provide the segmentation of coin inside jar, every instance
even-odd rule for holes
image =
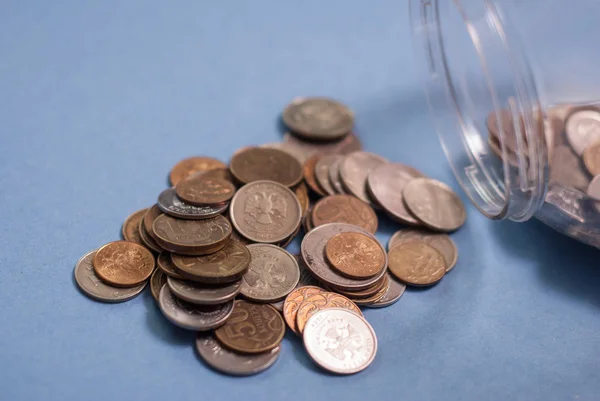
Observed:
[[[169,177],[170,179],[171,185],[175,186],[181,181],[192,176],[197,173],[214,169],[227,167],[225,164],[218,160],[208,157],[192,157],[179,161],[172,169]]]
[[[231,159],[230,164],[230,170],[233,176],[239,181],[244,184],[252,182],[265,180],[274,181],[288,187],[292,187],[299,183],[303,177],[303,171],[302,166],[298,160],[286,152],[278,149],[253,147],[249,147],[236,152]]]
[[[345,223],[354,225],[363,229],[373,234],[377,231],[378,221],[377,216],[372,208],[364,202],[350,195],[332,195],[320,199],[314,206],[311,213],[311,222],[314,227],[329,223]]]
[[[329,239],[325,248],[327,259],[334,268],[341,273],[352,278],[367,278],[375,276],[385,268],[385,252],[383,248],[376,240],[361,233],[347,232],[343,232],[333,236]]]
[[[423,242],[412,241],[394,246],[388,253],[388,265],[389,269],[394,276],[406,284],[416,286],[426,286],[435,284],[442,279],[446,271],[446,267],[443,256],[434,248]]]
[[[161,247],[169,251],[187,255],[203,255],[213,253],[223,248],[228,242],[231,235],[232,229],[231,225],[227,219],[220,215],[210,219],[198,220],[189,220],[177,219],[167,215],[161,215],[155,221],[153,225],[153,232],[155,233],[157,242]]]
[[[296,135],[311,140],[330,140],[337,139],[346,135],[351,131],[354,124],[354,117],[352,112],[344,105],[332,99],[317,97],[309,97],[305,98],[297,99],[289,104],[284,110],[282,118],[287,127]]]
[[[230,182],[222,179],[214,178],[205,178],[203,173],[184,180],[179,183],[175,188],[177,196],[185,202],[189,204],[197,206],[210,205],[219,205],[231,199],[235,191],[234,185]]]
[[[592,144],[600,141],[600,111],[589,109],[581,109],[575,111],[568,116],[565,123],[565,130],[568,141],[575,153],[580,156],[584,153],[585,148]]]
[[[154,257],[151,252],[141,245],[132,242],[124,241],[116,241],[105,245],[98,250],[93,258],[93,264],[96,274],[103,280],[112,285],[122,287],[132,287],[140,284],[147,280],[153,272],[155,265]]]
[[[584,165],[585,163],[586,168],[591,175],[594,176],[600,175],[600,142],[595,142],[585,148],[583,155]]]

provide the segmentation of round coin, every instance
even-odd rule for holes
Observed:
[[[175,189],[177,197],[189,204],[197,206],[212,205],[220,205],[231,199],[235,191],[235,186],[230,182],[226,180],[215,178],[207,178],[202,174],[193,176],[178,183]]]
[[[146,231],[145,224],[146,215],[144,215],[141,220],[139,224],[138,229],[140,236],[140,238],[144,246],[145,246],[152,251],[156,253],[162,252],[162,249],[150,234]]]
[[[591,181],[587,189],[587,195],[592,198],[596,200],[600,200],[600,176],[595,176]]]
[[[416,286],[425,286],[432,285],[440,281],[443,277],[446,271],[446,267],[443,256],[434,248],[423,242],[412,241],[400,244],[393,247],[389,252],[388,257],[389,261],[388,268],[394,276],[406,284]]]
[[[164,251],[159,254],[157,260],[157,264],[159,269],[165,273],[165,275],[173,277],[177,279],[185,279],[178,271],[178,270],[172,261],[171,253]]]
[[[389,306],[393,304],[399,300],[404,293],[406,289],[406,285],[400,282],[395,279],[388,273],[388,279],[386,291],[383,296],[377,301],[367,306],[374,308],[380,308]]]
[[[181,181],[192,176],[197,173],[211,170],[219,168],[226,168],[227,166],[220,161],[209,157],[191,157],[178,162],[172,169],[169,177],[170,179],[171,185],[175,186]]]
[[[231,159],[230,164],[230,169],[233,176],[239,181],[244,184],[252,182],[265,180],[274,181],[288,187],[294,186],[302,180],[303,176],[302,166],[299,161],[288,153],[278,149],[253,147],[249,147],[235,153]]]
[[[319,311],[310,318],[303,333],[303,342],[308,353],[315,363],[327,370],[339,374],[352,374],[363,370],[369,366],[375,358],[377,351],[377,340],[375,332],[368,322],[364,318],[344,309],[334,308]]]
[[[446,185],[436,180],[425,178],[417,178],[410,181],[405,187],[403,191],[403,197],[406,205],[409,210],[417,219],[430,228],[440,231],[453,231],[461,227],[464,223],[466,219],[466,212],[462,202],[456,193],[455,193]]]
[[[327,195],[335,195],[336,192],[330,181],[329,176],[329,172],[331,165],[337,161],[342,159],[343,156],[339,155],[325,155],[320,158],[316,165],[315,170],[315,176],[317,181],[321,188],[325,191]]]
[[[295,188],[294,192],[301,206],[302,217],[303,216],[305,215],[308,209],[310,204],[310,200],[308,194],[308,189],[306,185],[302,182]]]
[[[274,349],[280,344],[285,332],[285,324],[279,312],[274,308],[267,304],[258,304],[252,303],[242,300],[236,300],[233,313],[224,326],[215,330],[215,335],[221,344],[232,350],[249,354],[256,354],[265,352]]]
[[[574,153],[572,149],[565,145],[560,145],[554,148],[550,172],[550,183],[557,184],[569,188],[574,188],[583,191],[585,191],[590,181],[582,165],[579,157]]]
[[[320,97],[307,97],[292,102],[285,109],[282,116],[285,124],[294,134],[309,140],[330,140],[337,139],[346,135],[352,130],[354,123],[354,115],[346,106],[334,100]]]
[[[595,142],[585,148],[583,155],[584,165],[585,163],[586,168],[591,175],[594,176],[600,175],[600,142]]]
[[[162,288],[167,282],[167,276],[162,269],[158,268],[154,270],[154,271],[150,279],[150,287],[152,295],[156,302],[160,301],[159,300],[159,295]]]
[[[360,233],[350,232],[343,232],[333,236],[327,243],[325,249],[326,256],[332,267],[342,274],[352,278],[362,279],[372,277],[378,274],[386,267],[385,262],[385,251],[379,242],[372,237]]]
[[[310,317],[320,310],[332,308],[344,308],[362,317],[362,313],[356,304],[345,296],[332,292],[327,292],[323,291],[307,297],[298,308],[296,318],[296,328],[299,333],[303,333],[306,323]]]
[[[289,328],[296,334],[300,334],[297,328],[296,321],[297,313],[298,309],[305,299],[313,295],[325,291],[321,288],[316,286],[302,286],[304,287],[299,287],[292,291],[285,299],[283,306],[283,317]]]
[[[170,188],[165,190],[159,195],[157,205],[161,211],[176,218],[194,220],[200,220],[214,217],[226,211],[229,205],[227,202],[220,205],[193,206],[183,202],[178,198],[175,192],[175,188]]]
[[[127,217],[122,227],[122,233],[123,239],[130,242],[134,242],[141,245],[144,245],[141,238],[139,229],[140,223],[147,209],[143,209],[135,212]]]
[[[311,214],[313,227],[317,227],[329,223],[345,223],[354,225],[363,229],[373,234],[377,231],[378,221],[377,216],[372,208],[364,202],[349,195],[335,195],[322,198],[313,207]]]
[[[318,183],[316,179],[315,171],[317,162],[318,162],[321,156],[319,155],[314,155],[307,160],[304,165],[303,174],[305,180],[308,185],[313,192],[320,196],[325,196],[325,193]]]
[[[147,235],[153,238],[152,226],[156,218],[162,214],[162,213],[158,205],[153,205],[152,207],[148,208],[146,212],[143,217],[141,224],[143,224],[143,229]],[[142,230],[140,227],[140,231]]]
[[[340,166],[340,176],[343,184],[349,193],[355,196],[366,203],[373,204],[373,202],[367,191],[367,181],[370,171],[382,164],[388,163],[385,158],[369,152],[360,151],[351,153],[345,156]]]
[[[355,133],[351,133],[338,140],[324,142],[306,141],[298,137],[293,135],[288,132],[283,135],[283,145],[286,150],[291,152],[297,156],[302,154],[302,158],[305,162],[309,157],[316,155],[335,154],[347,154],[351,152],[361,150],[363,146]]]
[[[357,299],[352,299],[356,304],[360,306],[369,306],[373,304],[382,299],[387,291],[389,284],[389,279],[388,274],[384,275],[382,280],[382,284],[378,291],[368,297]]]
[[[565,130],[568,142],[577,155],[581,156],[584,152],[585,148],[592,144],[600,141],[600,111],[594,110],[585,109],[581,110],[577,110],[567,117],[565,125]]]
[[[126,288],[117,288],[104,283],[95,273],[92,263],[96,250],[89,252],[79,259],[74,270],[74,276],[77,284],[83,293],[91,298],[102,302],[113,303],[123,302],[131,299],[139,295],[146,286],[145,282],[137,286]]]
[[[155,259],[151,252],[141,245],[132,242],[124,241],[116,241],[107,244],[98,249],[93,258],[93,264],[96,275],[109,284],[120,287],[131,287],[136,286],[144,282],[149,278],[153,271],[155,266]]]
[[[297,288],[304,286],[318,286],[319,284],[317,280],[313,277],[306,265],[301,255],[297,254],[292,255],[296,260],[298,264],[300,271],[300,278],[298,283]]]
[[[430,232],[423,229],[402,229],[393,234],[388,243],[388,251],[396,245],[403,243],[414,241],[423,242],[431,246],[440,252],[444,258],[446,266],[446,272],[448,272],[456,265],[458,257],[458,251],[456,246],[452,240],[447,234]]]
[[[272,181],[255,181],[240,188],[236,193],[231,201],[230,218],[236,230],[245,237],[254,242],[269,243],[277,243],[284,240],[293,234],[299,225],[302,217],[302,209],[297,197],[293,192],[284,186]]]
[[[216,252],[226,246],[231,235],[232,229],[230,222],[224,217],[220,215],[209,219],[201,220],[187,220],[177,219],[167,215],[161,215],[155,221],[153,225],[153,231],[156,236],[157,243],[164,249],[169,251],[187,255],[204,255]]]
[[[167,283],[172,293],[177,297],[188,302],[199,305],[215,305],[222,304],[231,300],[238,294],[241,288],[241,281],[234,282],[229,284],[218,286],[203,284],[199,284],[183,280],[179,280],[168,276]]]
[[[346,194],[346,191],[343,186],[340,176],[339,170],[343,157],[339,157],[338,159],[333,162],[330,166],[328,174],[330,183],[334,190],[338,194]]]

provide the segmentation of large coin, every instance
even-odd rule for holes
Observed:
[[[271,367],[279,357],[281,347],[279,346],[271,350],[264,353],[247,355],[228,350],[222,346],[212,335],[204,333],[199,333],[196,340],[196,348],[201,358],[211,367],[219,371],[230,375],[239,376],[247,376],[257,374]]]
[[[168,276],[167,283],[172,293],[179,298],[190,303],[201,305],[215,305],[222,304],[231,300],[238,294],[241,288],[241,281],[219,286],[200,284],[188,281],[175,279]]]
[[[231,172],[236,179],[244,184],[256,181],[267,180],[277,182],[287,187],[291,187],[299,183],[303,177],[303,171],[302,166],[298,160],[286,152],[281,150],[266,148],[249,147],[236,152],[232,157],[230,163],[230,168]]]
[[[128,216],[123,224],[122,229],[122,235],[124,240],[137,243],[141,245],[144,245],[140,236],[140,232],[139,227],[142,219],[147,210],[148,209],[141,209]]]
[[[160,292],[163,286],[167,284],[167,274],[164,273],[162,269],[158,268],[154,270],[154,271],[150,279],[150,287],[152,295],[156,302],[159,302],[159,298]]]
[[[335,308],[320,311],[313,315],[306,325],[303,336],[303,342],[308,353],[315,363],[327,370],[339,374],[352,374],[363,370],[369,366],[375,358],[377,351],[377,340],[375,332],[365,319],[347,310]]]
[[[155,265],[155,259],[151,252],[141,245],[132,242],[124,241],[115,241],[102,246],[95,254],[93,258],[93,264],[96,275],[109,284],[120,287],[130,287],[137,286],[147,280],[153,272]]]
[[[225,203],[221,205],[207,206],[195,206],[182,202],[176,195],[174,187],[165,190],[159,195],[157,204],[161,211],[171,216],[182,219],[199,220],[211,218],[216,216],[226,211],[229,204]]]
[[[157,242],[162,248],[172,252],[188,255],[204,255],[216,252],[224,247],[228,242],[231,235],[232,229],[230,222],[222,216],[217,216],[210,219],[200,220],[187,220],[177,219],[167,215],[161,215],[155,221],[153,225],[153,232],[155,233]]]
[[[381,308],[389,306],[393,304],[399,300],[404,293],[406,289],[406,285],[400,282],[395,279],[388,273],[388,277],[387,286],[386,290],[383,296],[377,301],[367,306],[374,308]]]
[[[284,240],[293,234],[300,223],[302,215],[302,209],[297,197],[293,192],[284,186],[272,181],[255,181],[240,188],[231,201],[230,215],[233,225],[240,234],[252,241],[266,243],[276,243]]]
[[[326,256],[332,267],[342,274],[351,278],[362,279],[372,277],[380,273],[386,266],[385,250],[375,238],[359,233],[343,232],[333,236],[327,243],[325,250]]]
[[[296,323],[296,327],[299,333],[303,333],[306,323],[310,317],[320,310],[332,308],[343,308],[362,316],[360,309],[353,301],[342,295],[332,292],[327,292],[323,291],[309,296],[305,299],[297,310]]]
[[[171,185],[175,186],[181,181],[192,176],[197,173],[211,170],[219,168],[226,168],[227,166],[220,161],[209,157],[190,157],[179,162],[171,169],[170,178]]]
[[[377,216],[372,208],[364,202],[349,195],[335,195],[322,198],[314,206],[311,213],[311,224],[315,227],[330,223],[345,223],[354,225],[363,229],[373,234],[377,231],[378,221]]]
[[[287,295],[295,288],[299,281],[300,273],[298,265],[295,258],[285,250],[276,246],[268,244],[253,244],[246,247],[250,250],[251,257],[250,266],[248,272],[243,276],[242,283],[241,294],[251,300],[259,302],[274,302],[283,299]]]
[[[92,263],[96,250],[89,252],[79,259],[74,270],[75,280],[82,292],[91,298],[102,302],[115,303],[127,301],[139,295],[146,286],[146,282],[134,287],[126,288],[118,288],[108,285],[98,278],[94,270]]]
[[[175,187],[177,197],[189,204],[197,206],[212,205],[221,205],[231,199],[235,191],[235,186],[230,182],[226,180],[214,178],[205,178],[203,174],[199,174],[182,181]]]
[[[354,115],[346,106],[334,100],[325,98],[313,97],[309,97],[296,100],[289,104],[283,112],[283,120],[287,127],[295,134],[310,140],[328,140],[337,139],[347,134],[352,130],[354,123]]]
[[[329,176],[329,181],[334,190],[338,194],[346,194],[346,191],[343,186],[340,175],[340,171],[339,171],[342,160],[343,162],[343,157],[340,157],[330,165],[328,174]]]
[[[414,241],[424,242],[439,251],[443,256],[446,264],[447,272],[451,270],[456,264],[458,257],[458,251],[456,246],[452,240],[447,234],[441,233],[435,233],[421,229],[402,229],[393,234],[388,243],[388,251],[396,245],[403,243]]]
[[[436,180],[424,178],[418,178],[409,182],[404,188],[403,195],[406,205],[412,214],[425,225],[433,229],[440,231],[454,231],[464,224],[466,217],[466,212],[462,202],[458,196],[446,185]]]
[[[596,110],[591,110],[585,109],[575,111],[567,117],[565,125],[566,136],[572,149],[580,156],[582,155],[586,147],[596,142],[600,142],[600,112]]]
[[[296,320],[298,309],[305,299],[313,295],[325,291],[321,288],[316,286],[302,286],[304,287],[299,287],[292,291],[285,299],[283,306],[283,317],[289,328],[296,334],[300,334],[297,328]]]
[[[233,313],[225,325],[219,328],[215,332],[215,336],[223,345],[232,350],[244,353],[253,354],[262,353],[274,349],[280,344],[285,332],[285,324],[279,312],[274,308],[267,304],[258,304],[252,303],[242,300],[236,300]]]
[[[344,156],[338,155],[326,155],[321,157],[317,163],[315,169],[315,176],[318,183],[323,190],[329,195],[334,195],[337,193],[333,187],[329,178],[329,174],[330,166],[335,162],[341,159]]]
[[[443,256],[436,249],[425,243],[413,241],[394,246],[389,252],[388,256],[389,262],[388,267],[392,274],[404,283],[415,286],[426,286],[434,284],[441,280],[445,274],[446,268]]]
[[[309,158],[304,164],[303,174],[306,182],[310,188],[313,192],[320,196],[326,196],[323,190],[318,183],[316,179],[315,171],[317,163],[321,157],[320,155],[316,155]]]
[[[369,152],[359,151],[345,156],[340,166],[340,176],[343,184],[350,194],[355,196],[366,203],[374,204],[368,193],[367,186],[367,181],[370,171],[382,164],[388,163],[386,159],[378,155]]]
[[[172,261],[171,253],[164,251],[159,254],[157,260],[157,264],[159,269],[164,272],[168,276],[173,277],[177,279],[185,279],[178,271],[178,270]]]
[[[572,149],[564,145],[560,145],[554,149],[554,152],[550,169],[550,182],[554,184],[559,184],[565,187],[578,189],[584,191],[585,191],[590,181],[581,164],[579,157],[574,153]]]
[[[234,307],[234,302],[233,300],[223,304],[214,306],[207,306],[195,305],[181,300],[173,295],[168,285],[162,287],[159,297],[159,306],[165,317],[175,325],[185,329],[199,331],[207,331],[222,326],[232,314]]]
[[[593,176],[600,175],[600,142],[596,142],[586,147],[583,154],[583,158],[585,166],[589,173]]]

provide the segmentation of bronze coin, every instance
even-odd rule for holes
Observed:
[[[388,254],[388,266],[391,273],[401,281],[409,285],[418,286],[425,286],[432,285],[440,281],[444,276],[446,269],[446,265],[443,257],[441,253],[431,246],[423,242],[413,241],[399,244],[393,247]]]
[[[319,200],[313,208],[311,216],[314,227],[329,223],[345,223],[357,226],[373,234],[376,232],[378,224],[377,216],[372,208],[366,203],[352,196],[339,194],[325,197]]]
[[[393,234],[388,243],[388,251],[396,245],[402,243],[413,241],[421,241],[433,247],[443,255],[446,265],[446,272],[448,272],[456,265],[458,257],[458,251],[456,246],[452,240],[447,234],[428,231],[424,229],[414,229],[402,229]]]
[[[231,240],[224,248],[215,253],[203,256],[187,256],[176,254],[171,255],[172,262],[177,269],[178,273],[186,279],[209,284],[230,283],[238,280],[247,272],[251,258],[250,252],[246,246],[236,241]]]
[[[244,184],[256,181],[265,180],[274,181],[288,187],[292,187],[299,183],[303,177],[302,165],[291,155],[281,150],[266,148],[251,147],[242,150],[235,153],[231,159],[230,164],[230,170],[233,176],[239,181]]]
[[[202,174],[198,174],[179,182],[175,188],[177,196],[186,203],[196,206],[213,205],[219,205],[231,199],[235,192],[235,186],[230,182],[225,180],[214,178],[207,178]]]
[[[157,259],[157,264],[159,269],[163,271],[166,275],[171,276],[177,279],[185,279],[185,277],[180,274],[176,266],[172,263],[171,253],[166,251],[162,251],[159,255]]]
[[[316,165],[319,160],[320,155],[314,155],[305,162],[303,172],[304,178],[306,182],[312,191],[321,197],[326,195],[322,189],[319,185],[316,179],[315,172]]]
[[[220,215],[213,218],[202,220],[187,220],[177,219],[167,215],[161,215],[155,221],[153,225],[153,232],[155,233],[157,242],[161,247],[172,252],[188,255],[204,255],[216,252],[225,246],[229,240],[232,230],[230,222],[224,217]]]
[[[197,176],[195,175],[199,175],[206,179],[218,179],[227,181],[233,184],[234,183],[234,179],[231,174],[229,168],[225,167],[217,168],[197,173],[190,178]]]
[[[332,267],[342,274],[352,278],[362,279],[372,277],[380,273],[386,267],[385,252],[384,248],[374,239],[360,233],[352,232],[342,232],[335,235],[328,240],[325,249],[325,253],[328,260]]]
[[[234,228],[232,228],[232,234],[230,238],[231,241],[236,241],[242,244],[243,245],[247,245],[253,243],[253,242],[244,237]]]
[[[307,322],[310,317],[320,310],[332,308],[343,308],[351,311],[362,317],[363,315],[360,309],[353,301],[342,295],[336,293],[323,291],[319,293],[311,295],[305,299],[297,310],[296,323],[297,332],[302,333]]]
[[[155,264],[155,259],[151,252],[141,245],[132,242],[124,241],[116,241],[107,244],[100,248],[94,256],[93,261],[94,270],[98,276],[104,281],[112,285],[122,287],[131,287],[140,284],[148,279],[154,270]]]
[[[170,179],[171,185],[175,186],[181,181],[199,172],[207,171],[219,168],[226,168],[227,166],[222,162],[213,158],[207,157],[190,157],[179,162],[173,167],[170,173]]]
[[[350,291],[344,290],[331,286],[330,285],[330,289],[334,292],[336,292],[345,296],[352,300],[362,299],[371,297],[381,290],[384,285],[387,285],[387,281],[384,279],[383,275],[382,278],[374,284],[362,290],[354,291]]]
[[[600,142],[596,142],[586,147],[583,153],[583,158],[586,168],[591,175],[594,176],[600,175]]]
[[[167,282],[167,276],[161,268],[156,268],[152,274],[150,280],[150,285],[151,293],[156,302],[159,302],[159,295],[162,288]]]
[[[310,157],[315,155],[336,154],[346,154],[363,149],[357,134],[351,133],[339,140],[324,142],[305,141],[287,132],[283,137],[282,148],[295,155],[295,157],[304,162]]]
[[[162,214],[160,208],[155,204],[147,210],[143,218],[143,225],[147,234],[154,239],[154,235],[153,231],[152,226],[156,218]]]
[[[305,299],[312,295],[325,291],[321,288],[316,286],[302,286],[304,287],[299,287],[292,291],[285,299],[283,306],[283,317],[288,326],[297,336],[299,333],[297,329],[296,322],[297,310]]]
[[[285,324],[283,318],[277,310],[268,304],[260,304],[252,303],[242,300],[236,300],[233,313],[224,325],[215,330],[215,335],[221,344],[230,349],[236,351],[243,353],[255,354],[265,352],[275,348],[279,345],[285,333]]]
[[[122,229],[122,233],[123,239],[130,242],[134,242],[141,245],[144,245],[141,238],[139,228],[140,223],[147,209],[141,209],[128,216],[123,224]]]
[[[308,195],[308,190],[306,185],[302,182],[295,188],[294,192],[301,206],[302,214],[303,215],[305,214],[310,204],[310,201]]]
[[[383,276],[383,282],[381,286],[378,291],[369,297],[357,299],[352,299],[356,304],[360,306],[368,306],[373,304],[377,302],[383,298],[388,290],[389,284],[389,277],[387,274]]]
[[[140,237],[144,246],[145,246],[152,251],[156,253],[162,252],[163,250],[154,239],[146,230],[145,225],[145,220],[146,216],[144,215],[141,220],[139,225],[139,229]]]

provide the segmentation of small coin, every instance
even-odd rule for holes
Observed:
[[[365,369],[374,361],[377,351],[377,340],[375,332],[368,322],[364,318],[345,309],[334,308],[319,311],[310,318],[303,333],[303,342],[308,353],[316,364],[329,371],[339,374],[353,374]]]
[[[224,326],[215,330],[215,335],[219,342],[231,350],[251,354],[262,353],[274,349],[280,344],[285,332],[285,324],[283,318],[277,310],[268,304],[260,304],[252,303],[242,300],[236,300],[233,313]]]
[[[385,250],[374,238],[360,233],[346,232],[342,232],[331,237],[327,243],[325,249],[326,256],[332,267],[342,274],[353,278],[362,279],[372,277],[380,273],[386,266]]]
[[[293,135],[288,132],[283,135],[283,147],[304,162],[310,157],[315,155],[336,154],[346,154],[363,149],[362,148],[362,144],[355,133],[351,133],[338,140],[324,142],[306,141],[298,137]]]
[[[230,182],[226,180],[215,178],[205,178],[203,173],[199,175],[195,175],[178,183],[175,189],[177,197],[187,203],[195,206],[214,205],[221,205],[231,199],[235,191],[235,186]]]
[[[591,175],[594,176],[600,175],[600,142],[596,142],[586,147],[583,154],[583,158],[586,168]]]
[[[343,161],[343,157],[340,157],[330,165],[328,174],[329,176],[329,181],[336,194],[346,194],[346,191],[343,186],[340,175],[339,169],[342,161]]]
[[[320,310],[332,308],[343,308],[349,310],[362,317],[362,313],[357,305],[353,301],[342,295],[336,293],[323,291],[306,297],[297,310],[296,323],[296,327],[299,333],[303,333],[306,323],[310,317]]]
[[[302,286],[304,287],[299,287],[292,291],[285,299],[283,306],[283,317],[289,328],[296,334],[300,334],[297,328],[296,321],[297,313],[298,309],[305,299],[313,295],[325,291],[321,288],[316,286]]]
[[[109,284],[120,287],[130,287],[137,286],[147,280],[153,272],[155,265],[154,255],[144,247],[136,243],[125,241],[116,241],[107,244],[98,249],[93,258],[93,264],[96,275]]]
[[[550,172],[550,182],[554,184],[559,184],[565,187],[578,189],[584,191],[586,190],[590,180],[581,165],[579,157],[574,153],[572,149],[564,145],[560,145],[554,149]]]
[[[301,210],[302,214],[303,217],[306,213],[310,204],[310,202],[308,194],[308,189],[306,185],[302,182],[295,188],[294,192],[301,206]]]
[[[161,211],[176,218],[194,220],[200,220],[214,217],[226,211],[229,205],[227,202],[221,205],[215,205],[195,206],[185,203],[178,198],[175,192],[175,188],[170,188],[165,190],[159,195],[157,205]]]
[[[330,290],[345,296],[354,301],[356,300],[368,298],[372,297],[388,285],[385,280],[386,274],[378,281],[371,286],[362,290],[356,291],[349,291],[338,289],[339,288],[330,287]]]
[[[358,299],[351,299],[359,306],[369,306],[373,304],[382,299],[387,291],[389,284],[389,280],[388,275],[384,275],[382,279],[382,284],[380,288],[374,293],[371,296]]]
[[[330,140],[337,139],[346,135],[351,131],[354,124],[354,115],[346,106],[332,99],[315,97],[307,97],[289,104],[285,109],[283,113],[283,120],[286,126],[295,134],[309,140]]]
[[[405,187],[403,193],[403,197],[406,205],[409,210],[417,219],[430,228],[440,231],[453,231],[459,228],[464,224],[466,217],[466,212],[462,202],[458,196],[446,185],[436,180],[425,178],[417,178],[410,181]]]
[[[440,281],[444,276],[446,269],[444,259],[441,253],[431,246],[423,242],[414,241],[399,244],[395,246],[389,251],[388,256],[389,261],[388,268],[394,276],[406,284],[416,286],[426,286],[434,284]]]
[[[159,302],[159,297],[160,291],[163,286],[167,284],[167,276],[162,269],[158,268],[154,270],[154,271],[150,279],[150,287],[152,295],[156,302]]]
[[[372,208],[364,202],[349,195],[334,195],[322,198],[316,203],[311,212],[312,224],[316,227],[329,223],[345,223],[355,225],[373,234],[377,231],[378,221],[377,216]]]
[[[247,355],[231,351],[223,347],[211,334],[199,333],[196,340],[196,348],[201,358],[211,367],[221,372],[235,376],[248,376],[260,373],[272,366],[278,358],[280,353],[281,347],[279,346],[271,350],[264,353]]]
[[[234,307],[234,301],[232,300],[224,304],[207,306],[208,305],[195,305],[184,301],[174,296],[168,285],[162,287],[159,296],[159,306],[164,316],[175,325],[185,329],[199,331],[206,331],[214,329],[223,325],[231,317]]]
[[[145,220],[146,216],[145,214],[139,224],[138,229],[140,236],[140,238],[144,246],[145,246],[152,251],[156,253],[162,252],[162,249],[150,234],[146,230],[145,225],[146,227]]]
[[[430,232],[423,229],[402,229],[393,234],[388,243],[388,251],[396,245],[413,241],[424,242],[439,251],[443,256],[447,268],[446,272],[448,272],[456,265],[458,257],[458,251],[456,246],[452,240],[447,234]]]
[[[174,277],[174,278],[183,280],[185,277],[181,275],[176,267],[172,261],[171,253],[164,251],[158,255],[157,262],[158,268],[162,271],[168,276]]]
[[[190,157],[179,162],[171,169],[170,178],[171,185],[175,186],[181,181],[192,176],[197,173],[211,170],[219,168],[226,168],[227,166],[219,160],[207,157]]]
[[[215,253],[203,256],[188,256],[176,254],[171,254],[171,259],[179,274],[187,279],[208,284],[221,284],[234,282],[239,280],[248,270],[251,257],[249,249],[244,245],[236,241],[232,240],[222,249]]]
[[[307,160],[304,164],[303,173],[305,181],[313,192],[320,196],[325,196],[325,193],[318,183],[316,179],[315,171],[317,162],[318,162],[321,156],[319,155],[314,155]]]
[[[368,193],[367,186],[367,181],[370,171],[382,164],[388,163],[386,159],[378,155],[369,152],[359,151],[346,155],[340,165],[340,176],[345,189],[350,193],[366,203],[373,205],[374,203]]]
[[[268,148],[253,147],[249,147],[236,152],[231,159],[230,164],[230,170],[233,176],[239,181],[244,184],[265,180],[274,181],[288,187],[294,186],[302,180],[303,176],[303,171],[302,166],[298,160],[286,152],[281,150]]]
[[[595,176],[591,181],[587,189],[587,195],[596,200],[600,200],[600,176]]]
[[[330,181],[329,176],[329,171],[332,164],[338,160],[341,160],[343,156],[339,155],[325,155],[320,158],[316,165],[315,170],[315,176],[318,183],[327,195],[335,195],[336,192]]]
[[[274,302],[282,299],[294,289],[299,281],[300,273],[298,265],[295,258],[285,250],[276,246],[268,244],[252,244],[247,246],[250,252],[251,256],[250,266],[248,272],[243,276],[242,283],[241,294],[253,301],[260,302]]]
[[[232,229],[230,222],[224,217],[220,215],[209,219],[199,220],[186,220],[178,219],[163,214],[156,219],[153,225],[153,232],[155,233],[157,242],[163,249],[174,252],[186,255],[204,255],[216,252],[226,246],[231,235]]]
[[[393,304],[399,300],[404,293],[406,288],[406,285],[400,282],[395,279],[388,273],[388,279],[386,291],[381,299],[367,306],[374,308],[380,308],[389,306]]]
[[[232,283],[218,286],[213,285],[201,284],[188,281],[175,279],[168,276],[167,283],[172,293],[177,297],[188,302],[199,305],[215,305],[222,304],[231,300],[238,294],[241,288],[241,280]]]
[[[127,217],[122,227],[122,233],[123,239],[130,242],[134,242],[141,245],[144,245],[140,236],[139,225],[147,209],[143,209],[135,212]]]
[[[584,110],[577,110],[567,117],[565,125],[566,136],[570,145],[577,155],[581,156],[584,152],[585,148],[592,144],[600,141],[600,112],[596,110],[582,109]]]
[[[143,224],[143,229],[147,235],[153,238],[152,226],[156,218],[162,214],[160,208],[156,204],[149,208],[148,208],[146,212],[143,217],[141,224]],[[157,245],[155,241],[153,243]],[[140,227],[140,231],[142,230]]]
[[[302,208],[295,194],[284,186],[272,181],[255,181],[240,188],[236,193],[231,201],[230,216],[233,225],[240,234],[252,241],[264,243],[277,243],[283,241],[294,233],[300,223],[302,215]]]
[[[124,288],[117,288],[104,283],[96,274],[93,267],[92,261],[97,250],[93,250],[81,257],[77,263],[74,272],[75,280],[82,292],[91,298],[102,302],[115,303],[127,301],[139,295],[146,286],[146,282],[134,287]]]

